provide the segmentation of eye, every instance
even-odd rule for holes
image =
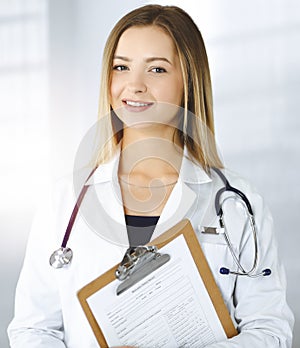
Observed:
[[[128,70],[128,67],[124,65],[115,65],[114,67],[113,65],[113,70],[122,71]]]
[[[155,73],[163,73],[167,72],[166,69],[159,67],[154,67],[156,68],[152,68],[151,71]]]

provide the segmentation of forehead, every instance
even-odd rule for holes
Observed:
[[[161,28],[154,25],[148,26],[135,26],[131,27],[124,32],[121,36],[118,43],[116,50],[116,55],[130,55],[130,56],[138,54],[143,55],[155,55],[155,56],[164,54],[169,56],[173,56],[176,52],[175,46],[173,41],[169,34]]]

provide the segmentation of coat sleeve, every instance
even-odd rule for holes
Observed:
[[[16,291],[14,317],[8,328],[8,332],[11,348],[61,348],[65,347],[63,329],[63,323],[60,302],[60,298],[54,271],[47,261],[50,258],[44,256],[49,254],[58,246],[54,236],[55,226],[53,218],[51,199],[48,201],[36,215],[32,227],[29,237],[24,261]]]
[[[234,289],[232,296],[233,308],[233,316],[237,324],[239,334],[231,339],[207,346],[210,348],[253,348],[257,347],[292,348],[292,332],[294,321],[293,315],[286,302],[286,285],[285,272],[282,264],[279,258],[277,245],[274,234],[272,217],[262,198],[258,194],[246,189],[247,195],[250,199],[256,220],[258,239],[259,254],[258,263],[258,272],[269,267],[272,272],[270,276],[261,276],[256,278],[252,278],[245,276],[237,276]],[[253,261],[254,250],[251,242],[252,234],[251,229],[245,230],[244,237],[240,240],[239,253],[240,261],[242,265],[251,265]]]

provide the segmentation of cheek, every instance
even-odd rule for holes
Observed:
[[[184,97],[184,87],[182,77],[180,76],[174,85],[176,86],[177,84],[177,105],[180,105],[181,107]]]
[[[163,100],[160,101],[162,101],[176,105],[177,105],[181,106],[183,97],[183,82],[181,76],[176,75],[167,80],[160,86],[160,90],[161,96]]]
[[[112,102],[116,100],[116,98],[120,95],[121,89],[120,83],[119,82],[116,78],[112,78],[111,84],[110,87],[110,97]]]
[[[168,85],[165,89],[163,93],[164,97],[164,101],[169,103],[177,105],[181,105],[182,100],[183,96],[183,88],[179,88],[180,84],[176,83],[175,83]]]

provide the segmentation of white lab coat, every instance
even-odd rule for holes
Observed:
[[[50,196],[47,203],[43,204],[33,223],[28,243],[25,260],[16,291],[15,316],[8,329],[11,347],[16,348],[83,348],[90,348],[98,346],[95,338],[76,296],[77,291],[120,261],[125,253],[127,237],[123,209],[117,177],[118,154],[110,163],[99,167],[87,183],[89,187],[74,225],[68,245],[75,253],[70,267],[54,270],[49,264],[49,256],[60,245],[75,202],[72,179],[60,182]],[[222,235],[205,235],[200,232],[202,226],[218,226],[214,205],[215,193],[223,184],[215,174],[211,178],[198,166],[184,157],[178,182],[175,186],[166,204],[154,233],[153,238],[185,217],[190,219],[230,313],[240,333],[234,338],[209,346],[210,348],[291,347],[293,316],[286,302],[286,283],[284,271],[277,254],[277,247],[272,228],[272,218],[261,197],[253,191],[246,181],[228,171],[223,171],[231,184],[244,192],[252,204],[257,224],[259,244],[259,270],[270,267],[272,272],[271,276],[254,278],[220,274],[219,269],[223,266],[236,270],[233,259]],[[234,248],[244,267],[251,267],[253,258],[253,246],[251,234],[246,226],[246,216],[236,198],[226,201],[224,210],[228,228]]]

